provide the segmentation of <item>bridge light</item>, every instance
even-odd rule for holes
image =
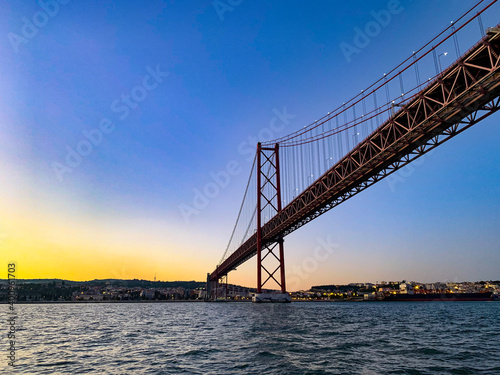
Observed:
[[[486,34],[491,35],[497,34],[500,33],[500,28],[498,27],[488,27],[486,30]]]
[[[449,52],[446,52],[439,54],[438,57],[439,70],[442,71],[440,59],[442,55],[443,56],[444,55],[445,57],[448,53]]]

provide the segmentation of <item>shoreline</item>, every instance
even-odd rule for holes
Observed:
[[[147,301],[139,300],[124,300],[118,301],[106,300],[104,301],[18,301],[14,302],[14,305],[29,304],[97,304],[108,303],[113,304],[118,303],[171,303],[180,302],[189,303],[206,302],[203,300],[145,300]],[[10,304],[7,302],[0,302],[0,305],[5,305]]]
[[[125,304],[130,303],[135,304],[160,303],[253,303],[249,300],[208,301],[202,300],[134,300],[112,301],[108,300],[106,301],[24,301],[14,302],[14,305],[23,305],[46,304]],[[498,299],[488,300],[469,301],[467,300],[443,300],[435,299],[437,300],[419,301],[400,301],[384,300],[368,300],[358,301],[354,300],[334,301],[323,300],[301,301],[296,301],[292,300],[291,303],[367,303],[394,303],[401,302],[405,303],[412,302],[469,302],[500,302]],[[9,302],[0,302],[0,305],[9,305]]]

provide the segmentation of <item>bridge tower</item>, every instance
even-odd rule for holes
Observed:
[[[274,147],[262,147],[261,143],[257,143],[257,148],[257,292],[253,299],[254,302],[291,302],[290,296],[286,292],[285,270],[284,257],[284,241],[282,236],[275,238],[267,238],[264,230],[264,226],[266,222],[282,210],[281,186],[279,154],[279,144],[276,143]],[[281,288],[281,294],[262,293],[262,288],[267,282],[272,280]]]

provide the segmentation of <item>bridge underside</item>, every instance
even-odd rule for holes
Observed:
[[[500,109],[500,35],[496,27],[452,65],[432,81],[411,100],[406,103],[390,118],[264,225],[261,232],[263,246],[277,241],[327,211],[360,192],[467,129]],[[231,271],[257,253],[257,236],[253,235],[232,254],[210,275],[210,279],[215,280]]]

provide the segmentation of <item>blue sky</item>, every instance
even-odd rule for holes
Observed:
[[[290,113],[289,121],[273,135],[282,136],[309,123],[358,93],[444,28],[476,2],[472,1],[402,2],[371,1],[343,2],[260,1],[222,2],[151,1],[146,4],[130,1],[70,1],[50,7],[54,15],[40,20],[37,34],[18,44],[12,42],[12,33],[23,37],[24,18],[31,22],[43,8],[35,2],[7,1],[0,16],[1,53],[0,126],[0,200],[5,208],[0,220],[5,258],[19,261],[26,276],[86,279],[109,277],[153,278],[155,271],[160,279],[201,279],[215,267],[229,239],[251,166],[242,150],[248,150],[279,113]],[[286,241],[286,266],[302,266],[320,240],[330,236],[340,247],[312,271],[300,278],[299,286],[306,288],[312,284],[409,279],[425,281],[499,279],[500,167],[498,114],[493,116],[437,149],[402,182],[391,187],[385,180],[290,235]],[[373,19],[372,11],[378,12],[391,6],[401,9],[349,63],[340,49],[341,43],[353,43],[356,27],[362,28]],[[232,161],[238,170],[208,204],[185,220],[179,206],[192,206],[196,189],[201,190]],[[104,119],[115,126],[68,172],[59,179],[53,163],[65,163],[69,148],[74,150],[86,139],[82,132],[93,132]],[[253,285],[255,281],[255,259],[230,275],[230,281]],[[122,95],[136,97],[126,116],[115,108],[124,105]],[[460,42],[466,47],[479,39],[479,27],[475,33],[466,34]],[[497,5],[483,20],[485,26],[493,26]],[[144,89],[144,79],[152,70],[164,74],[146,81],[153,89]],[[440,60],[444,65],[453,61],[452,53]],[[221,14],[221,2],[231,8]]]

